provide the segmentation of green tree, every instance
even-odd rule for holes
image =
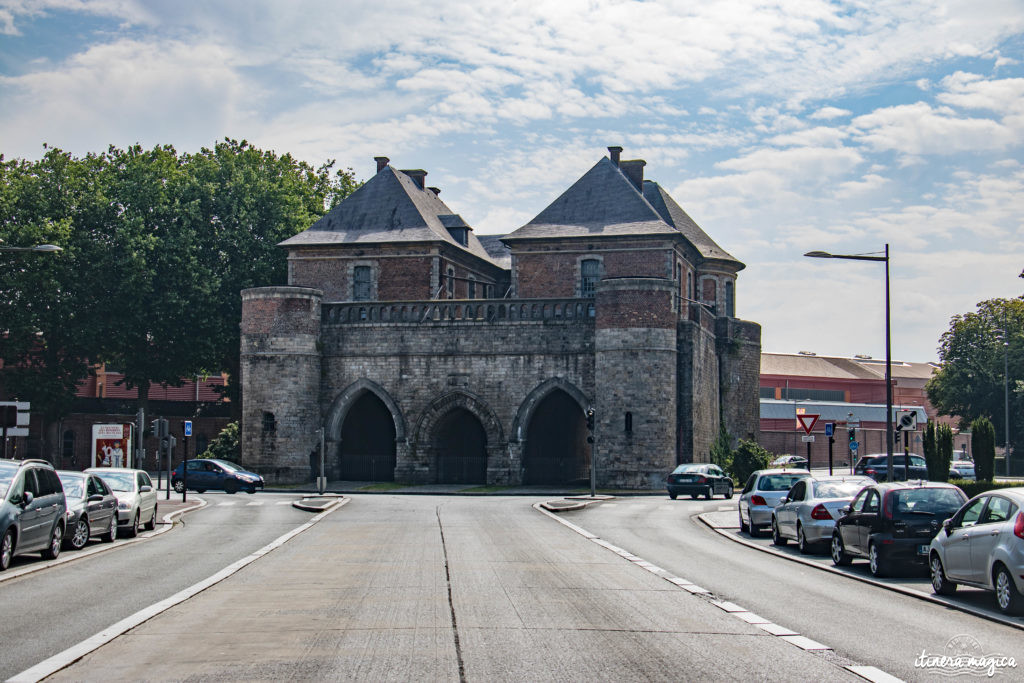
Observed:
[[[961,429],[978,417],[988,417],[996,428],[996,443],[1001,444],[1005,441],[1004,362],[1008,367],[1010,398],[1011,444],[1020,444],[1024,438],[1024,403],[1024,299],[1012,299],[992,299],[979,303],[976,312],[953,316],[949,329],[941,336],[939,350],[940,366],[926,386],[929,399],[941,414],[961,417]]]
[[[929,477],[936,481],[948,481],[949,470],[953,457],[953,449],[954,435],[952,429],[948,424],[941,423],[936,426],[935,433],[935,455],[937,462],[937,470],[935,478]]]
[[[711,448],[711,462],[717,465],[725,472],[730,472],[732,468],[733,455],[732,444],[733,440],[726,428],[724,423],[720,423],[720,427],[718,435]]]
[[[738,485],[742,486],[754,471],[767,468],[772,459],[772,454],[753,440],[740,440],[736,449],[733,454],[731,474]]]
[[[240,453],[239,436],[239,422],[229,422],[221,431],[216,438],[211,441],[206,450],[197,457],[202,458],[214,458],[227,460],[235,462],[239,460]]]
[[[992,481],[994,474],[995,440],[995,430],[992,422],[987,417],[980,417],[971,422],[971,448],[974,458],[977,481]]]
[[[928,479],[934,481],[945,481],[945,478],[938,478],[940,474],[937,456],[936,435],[936,426],[934,422],[929,420],[924,428],[922,438],[922,449],[928,471]]]

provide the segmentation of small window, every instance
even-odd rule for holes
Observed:
[[[471,278],[468,282],[468,293],[467,298],[472,299],[476,299],[476,281]]]
[[[725,297],[726,317],[735,317],[734,285],[733,281],[727,281],[725,284]]]
[[[271,412],[266,412],[266,410],[263,414],[262,427],[264,432],[276,432],[276,422],[274,414]]]
[[[581,262],[581,278],[580,293],[581,297],[589,298],[594,297],[597,282],[599,278],[600,270],[600,261],[596,259],[586,259]]]
[[[633,417],[631,412],[625,412],[625,430],[627,433],[631,433],[633,429]]]
[[[454,299],[454,291],[455,283],[454,270],[452,267],[448,267],[446,271],[446,294],[448,299]]]
[[[66,430],[63,435],[62,444],[62,457],[66,459],[71,459],[74,457],[75,439],[75,434],[73,430]]]
[[[371,299],[371,266],[356,266],[353,271],[353,301],[367,301]]]

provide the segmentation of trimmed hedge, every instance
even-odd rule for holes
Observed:
[[[1010,488],[1024,487],[1024,482],[1006,482],[978,481],[958,479],[949,482],[959,487],[970,498],[990,490]]]

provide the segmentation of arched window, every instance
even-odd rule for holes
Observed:
[[[586,259],[581,262],[581,271],[580,296],[589,298],[595,295],[596,284],[600,276],[600,261],[596,259]]]
[[[264,411],[262,419],[262,428],[264,432],[276,432],[276,422],[274,414],[268,411]]]

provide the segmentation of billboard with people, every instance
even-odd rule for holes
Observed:
[[[92,426],[92,446],[91,467],[132,467],[131,461],[132,445],[132,424],[97,424]]]

